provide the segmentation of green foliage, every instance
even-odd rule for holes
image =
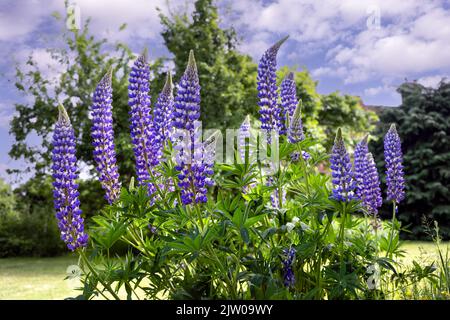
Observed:
[[[42,181],[34,180],[30,180],[24,185],[14,191],[13,210],[9,215],[0,215],[0,257],[19,256],[54,256],[65,252],[65,246],[61,243],[59,232],[55,218],[52,203],[48,201],[52,196],[52,188],[50,179],[45,179]]]
[[[194,50],[198,69],[201,89],[201,119],[205,127],[222,129],[229,128],[238,128],[247,113],[258,117],[257,107],[256,76],[257,66],[248,55],[241,54],[236,49],[238,41],[236,33],[233,29],[224,29],[219,26],[219,17],[213,0],[196,0],[195,9],[191,18],[186,13],[167,16],[160,14],[161,23],[164,28],[162,32],[166,47],[174,56],[176,78],[180,77],[185,67],[185,63],[188,59],[189,50]]]
[[[404,234],[408,237],[419,238],[425,238],[426,234],[422,222],[424,216],[430,220],[437,220],[441,228],[441,233],[444,239],[449,239],[450,235],[450,172],[448,164],[450,160],[450,124],[448,120],[450,113],[450,83],[441,82],[437,89],[427,88],[417,83],[404,83],[398,90],[402,96],[402,105],[397,108],[385,108],[379,117],[381,121],[378,132],[379,142],[375,146],[379,168],[384,171],[382,138],[391,123],[395,123],[402,140],[402,149],[404,156],[406,195],[405,201],[400,204],[400,210],[399,219],[411,226],[412,235]]]
[[[365,211],[357,201],[345,204],[330,199],[329,176],[319,172],[317,165],[326,159],[326,155],[312,150],[317,142],[309,138],[293,146],[283,140],[280,147],[280,169],[273,175],[275,182],[271,187],[266,185],[267,174],[258,162],[241,164],[217,164],[215,170],[221,174],[218,184],[211,192],[208,203],[183,206],[177,204],[180,192],[173,171],[174,164],[171,159],[157,168],[160,174],[153,183],[174,179],[175,191],[161,191],[160,201],[151,201],[143,188],[123,188],[119,201],[105,209],[101,215],[95,217],[88,231],[91,239],[89,250],[79,250],[82,260],[84,289],[81,297],[87,299],[97,296],[120,298],[119,292],[122,287],[127,293],[126,298],[171,299],[377,299],[394,298],[396,292],[420,281],[435,278],[435,268],[415,265],[411,269],[401,270],[395,258],[401,256],[398,238],[398,222],[394,225],[384,224],[382,229],[373,217],[362,215]],[[283,251],[287,248],[295,248],[296,254],[292,267],[296,279],[294,287],[284,286]],[[277,188],[283,188],[287,195],[280,208],[272,207],[270,198]],[[113,257],[109,251],[119,240],[127,244],[127,253],[123,258]],[[294,150],[311,152],[313,159],[292,163],[289,156]],[[372,280],[376,282],[376,289],[370,285]],[[390,241],[392,231],[394,240]]]
[[[13,214],[14,205],[15,203],[15,199],[12,191],[10,186],[2,179],[0,177],[0,217],[2,217],[9,216]]]

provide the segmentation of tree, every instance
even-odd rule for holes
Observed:
[[[191,19],[186,13],[166,16],[160,13],[160,17],[163,28],[162,35],[168,49],[174,56],[173,60],[175,64],[176,80],[183,73],[190,49],[194,50],[198,68],[201,88],[201,119],[205,128],[226,128],[239,127],[247,113],[258,117],[256,82],[257,65],[253,62],[250,56],[239,53],[236,49],[238,39],[234,29],[222,29],[219,25],[219,17],[213,0],[196,0],[195,9]]]
[[[381,122],[377,131],[379,141],[374,145],[380,171],[384,169],[382,138],[391,123],[395,123],[402,141],[402,149],[404,153],[406,196],[404,202],[400,203],[399,218],[406,224],[410,224],[411,235],[405,233],[405,237],[422,238],[426,237],[426,230],[422,221],[424,216],[427,220],[437,220],[444,239],[449,239],[450,235],[450,170],[448,164],[450,160],[450,124],[448,120],[450,116],[450,83],[442,81],[436,89],[425,87],[417,83],[404,83],[397,89],[402,97],[401,107],[384,109],[380,116]],[[392,214],[386,212],[386,216]]]
[[[91,122],[88,115],[92,94],[97,83],[111,65],[114,71],[113,82],[113,113],[116,148],[120,173],[127,180],[134,172],[134,159],[129,156],[132,152],[131,142],[129,132],[128,97],[127,91],[130,60],[134,59],[131,50],[125,45],[121,43],[110,44],[106,39],[98,40],[90,35],[88,19],[81,30],[64,31],[63,38],[65,46],[55,49],[48,49],[53,59],[59,64],[63,66],[64,71],[53,81],[44,77],[44,71],[30,55],[26,63],[31,69],[27,71],[19,65],[16,69],[16,88],[23,94],[31,96],[31,102],[15,104],[16,114],[10,123],[10,132],[15,139],[9,154],[14,159],[23,158],[34,165],[25,170],[34,169],[36,175],[44,175],[49,173],[51,159],[50,154],[52,129],[57,117],[57,103],[62,103],[68,111],[78,140],[77,155],[78,159],[89,165],[93,164],[92,153],[92,146],[90,142],[90,132]],[[41,138],[40,145],[32,145],[26,140],[33,132]],[[162,59],[157,59],[151,68],[155,72],[159,72],[163,63]],[[154,85],[163,86],[155,81]],[[92,169],[91,173],[96,174]]]
[[[4,180],[0,178],[0,217],[5,216],[11,215],[13,212],[15,201],[14,195],[9,184],[5,183],[5,181]]]
[[[322,95],[317,92],[317,88],[318,82],[312,79],[307,69],[300,71],[294,71],[294,78],[296,82],[297,95],[302,104],[302,116],[305,132],[312,137],[322,142],[321,144],[326,150],[330,150],[333,143],[336,131],[340,126],[344,133],[343,137],[347,145],[351,146],[360,139],[367,133],[371,132],[375,129],[375,125],[378,121],[378,117],[374,112],[366,110],[362,107],[359,98],[351,95],[342,95],[338,92],[334,92],[330,94]],[[282,67],[278,73],[278,84],[290,72],[289,67]]]

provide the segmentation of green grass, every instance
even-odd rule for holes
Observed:
[[[66,271],[69,266],[77,264],[77,258],[74,256],[63,256],[65,257],[47,258],[12,258],[0,259],[0,299],[61,299],[77,296],[80,292],[74,289],[80,284],[74,280],[64,280],[67,274]],[[406,252],[402,262],[407,265],[414,259],[424,262],[433,260],[436,255],[434,244],[431,242],[422,242],[404,241],[401,248]],[[441,245],[444,250],[446,246],[450,248],[450,243],[446,242]]]
[[[67,268],[71,265],[76,265],[78,260],[75,256],[63,256],[65,257],[47,258],[12,258],[0,259],[0,299],[22,299],[26,300],[43,299],[47,300],[56,299],[63,299],[69,297],[74,297],[78,295],[80,291],[74,290],[78,285],[76,280],[65,280]]]

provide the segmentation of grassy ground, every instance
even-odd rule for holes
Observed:
[[[12,258],[0,259],[0,299],[63,299],[69,297],[76,297],[78,293],[75,289],[78,284],[73,280],[63,280],[67,275],[66,270],[71,265],[76,265],[78,260],[75,256],[63,256],[65,257],[47,258]]]
[[[76,297],[79,293],[75,288],[80,284],[75,280],[63,280],[67,275],[67,267],[77,264],[77,259],[74,255],[54,258],[14,258],[0,259],[0,299],[63,299],[69,297]],[[424,262],[424,259],[432,259],[435,254],[435,249],[433,243],[429,242],[413,242],[409,241],[403,243],[402,247],[405,252],[404,263],[407,264],[414,259]],[[450,243],[442,244],[442,249],[446,246],[450,247]]]

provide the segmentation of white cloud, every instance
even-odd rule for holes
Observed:
[[[426,87],[436,88],[440,82],[443,78],[449,79],[449,77],[445,75],[435,75],[431,76],[426,76],[418,79],[417,82],[421,84]]]

